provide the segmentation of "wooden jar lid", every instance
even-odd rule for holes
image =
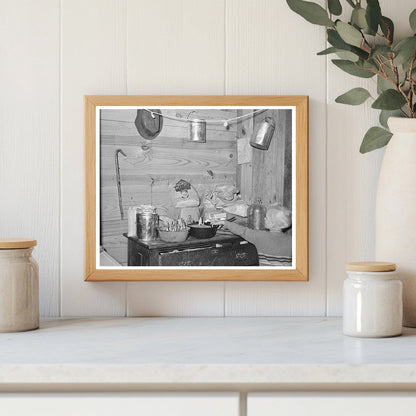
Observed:
[[[387,272],[396,270],[396,264],[389,262],[351,262],[346,265],[346,271],[369,272]]]
[[[21,249],[33,247],[37,245],[37,241],[32,239],[19,239],[15,238],[17,239],[0,239],[0,249]]]

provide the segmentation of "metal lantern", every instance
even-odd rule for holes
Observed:
[[[206,121],[198,119],[196,119],[191,121],[190,126],[190,137],[189,141],[199,143],[205,143],[206,141]]]
[[[262,150],[266,150],[269,148],[275,129],[275,120],[271,117],[266,117],[264,121],[260,124],[256,132],[253,136],[250,141],[251,146]]]

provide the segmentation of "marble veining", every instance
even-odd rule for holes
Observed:
[[[99,318],[95,319],[64,319],[42,320],[39,330],[21,333],[0,334],[0,384],[15,383],[264,383],[412,383],[416,383],[416,329],[405,328],[402,337],[378,339],[364,339],[347,337],[342,334],[342,320],[334,318]]]

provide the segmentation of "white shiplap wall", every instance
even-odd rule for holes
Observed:
[[[0,155],[0,236],[35,236],[40,242],[35,254],[41,265],[41,312],[43,316],[152,315],[186,316],[289,315],[337,315],[341,313],[341,285],[344,278],[343,266],[346,260],[372,258],[374,241],[373,220],[375,191],[382,150],[363,157],[358,152],[361,138],[375,116],[369,109],[346,107],[334,104],[334,97],[360,82],[339,72],[315,53],[325,47],[324,30],[307,23],[289,10],[283,0],[39,0],[0,0],[2,15],[1,34]],[[268,94],[304,94],[310,96],[310,281],[306,283],[200,282],[87,283],[83,281],[84,176],[83,171],[83,96],[87,94]],[[383,11],[394,18],[398,34],[408,31],[407,18],[415,0],[382,1]]]
[[[60,116],[60,5],[56,0],[22,1],[1,1],[0,2],[0,22],[0,168],[0,237],[35,237],[38,241],[38,246],[34,252],[41,270],[40,289],[41,310],[43,315],[56,315],[59,311],[60,285]]]

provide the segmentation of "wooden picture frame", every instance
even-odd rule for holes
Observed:
[[[308,281],[308,96],[85,96],[85,280],[90,281],[303,281]],[[128,111],[133,110],[146,109],[153,118],[161,111],[160,117],[167,113],[171,114],[171,119],[186,122],[193,119],[192,113],[196,114],[200,111],[228,111],[236,117],[224,120],[224,131],[235,122],[238,126],[233,126],[235,149],[226,157],[231,158],[237,156],[237,141],[244,151],[250,152],[249,145],[245,151],[243,143],[247,144],[251,137],[241,137],[249,133],[254,134],[257,113],[264,111],[275,114],[282,109],[290,111],[292,129],[290,159],[287,166],[292,166],[290,183],[293,200],[292,204],[293,216],[292,252],[293,260],[290,267],[269,268],[260,266],[251,267],[188,267],[186,262],[178,263],[178,267],[158,267],[104,266],[101,257],[101,243],[105,221],[103,212],[116,212],[116,192],[113,175],[108,187],[111,200],[111,209],[101,205],[101,199],[107,198],[104,190],[107,178],[105,164],[113,165],[115,148],[116,166],[124,143],[130,149],[135,149],[128,140],[133,140],[132,135],[124,137],[123,129],[135,130],[134,120],[111,120],[111,111],[120,109]],[[151,148],[153,152],[162,152],[161,144],[165,138],[144,141],[137,132],[137,151],[141,154]],[[235,182],[242,181],[244,170],[253,169],[254,163],[239,163],[241,157],[238,152],[239,160],[230,162],[235,164]],[[269,181],[258,177],[255,184],[252,172],[248,184],[255,189],[263,188]],[[118,184],[121,218],[126,208],[121,201],[122,193]],[[121,170],[120,183],[131,178]],[[125,245],[122,234],[118,230],[117,241]],[[203,174],[215,176],[216,172],[209,169]],[[185,148],[190,137],[184,137],[183,141]],[[128,203],[137,203],[131,195]],[[104,126],[109,126],[105,133],[100,133]],[[267,153],[260,153],[254,149],[263,159]],[[181,110],[187,106],[188,116]],[[220,157],[224,152],[214,150]],[[109,228],[115,220],[108,220]],[[205,169],[210,164],[201,162]],[[108,114],[109,120],[100,118]],[[114,125],[119,126],[119,130],[114,130]],[[210,140],[208,130],[206,142]],[[244,123],[252,125],[244,128]],[[270,173],[268,179],[274,180]],[[176,137],[174,143],[180,143]],[[223,129],[221,125],[215,129]],[[232,134],[227,131],[228,138]]]

